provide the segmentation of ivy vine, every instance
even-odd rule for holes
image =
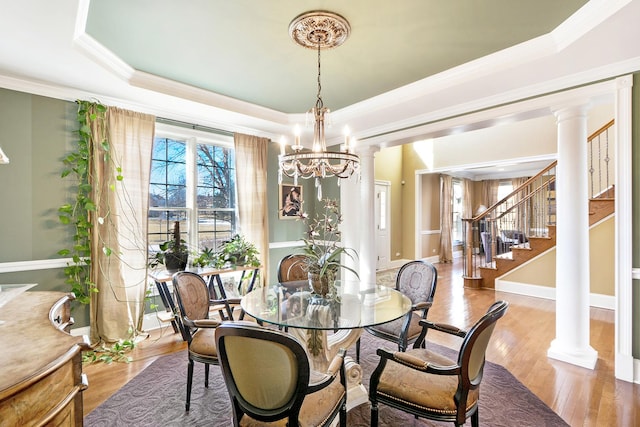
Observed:
[[[99,292],[91,277],[91,244],[93,221],[103,222],[105,218],[96,215],[97,207],[97,202],[93,199],[91,167],[95,156],[101,156],[106,168],[115,167],[117,180],[122,181],[122,171],[120,167],[114,166],[110,154],[110,146],[107,136],[107,128],[106,119],[107,107],[96,102],[77,100],[78,109],[76,119],[78,124],[76,148],[63,159],[64,168],[61,175],[63,179],[71,174],[76,180],[76,193],[73,201],[58,207],[58,214],[60,222],[73,227],[73,243],[71,247],[60,250],[58,254],[71,259],[64,271],[66,277],[65,281],[70,287],[78,302],[85,304],[89,304],[91,292]],[[103,251],[107,256],[111,254],[111,248],[103,247]],[[110,188],[113,192],[116,188],[111,184]],[[95,136],[91,129],[97,130]]]

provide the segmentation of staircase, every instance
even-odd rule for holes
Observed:
[[[551,249],[556,246],[555,203],[555,181],[557,162],[553,162],[506,197],[472,219],[464,219],[466,226],[464,249],[464,287],[495,289],[495,279]],[[615,188],[609,181],[609,171],[611,160],[608,155],[608,132],[613,124],[613,120],[588,138],[590,175],[589,225],[592,226],[614,213]],[[604,139],[607,147],[602,147]]]

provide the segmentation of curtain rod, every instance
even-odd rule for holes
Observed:
[[[194,124],[182,121],[160,117],[156,117],[156,122],[186,128],[208,132],[228,136],[233,136],[234,132],[219,129],[201,125]]]

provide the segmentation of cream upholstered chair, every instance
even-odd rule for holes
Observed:
[[[463,339],[456,362],[426,348],[416,348],[401,352],[390,352],[383,349],[377,349],[380,360],[370,379],[369,397],[371,404],[371,427],[378,427],[378,404],[382,403],[415,415],[433,420],[454,422],[456,426],[462,426],[470,415],[473,427],[479,427],[478,403],[486,350],[497,321],[507,312],[508,302],[498,301],[493,304],[482,318],[467,332],[448,325],[432,323],[424,320],[419,322],[426,328],[462,337]]]
[[[341,426],[346,426],[346,382],[344,364],[345,350],[340,350],[325,373],[314,372],[310,370],[308,357],[302,345],[292,336],[277,330],[262,328],[257,325],[234,323],[225,323],[218,327],[215,334],[223,376],[232,402],[234,426],[256,426],[261,425],[294,427],[329,426],[338,414]]]
[[[424,340],[426,330],[420,326],[419,321],[426,318],[434,298],[437,281],[437,270],[432,264],[421,260],[407,262],[401,267],[397,275],[395,288],[409,298],[412,303],[412,310],[404,317],[384,324],[363,328],[370,334],[397,344],[400,351],[405,351],[410,343],[421,344]],[[356,358],[359,362],[360,352],[360,340],[356,344]]]
[[[210,306],[215,305],[218,310],[222,311],[221,307],[224,307],[225,318],[232,319],[232,312],[225,300],[210,300],[210,294],[206,283],[202,277],[195,273],[189,272],[178,272],[173,275],[172,280],[183,325],[188,344],[187,394],[185,408],[187,412],[190,406],[194,361],[205,363],[205,387],[208,387],[209,379],[209,364],[219,365],[214,336],[215,328],[220,325],[221,321],[209,319]]]

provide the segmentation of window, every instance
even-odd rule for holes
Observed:
[[[452,213],[453,217],[452,228],[452,236],[453,244],[461,244],[463,240],[463,224],[462,220],[463,208],[463,190],[462,181],[458,179],[453,179],[452,182],[453,189],[452,190]]]
[[[179,221],[181,234],[190,247],[196,249],[211,248],[216,250],[222,241],[229,240],[236,232],[236,193],[233,144],[230,137],[211,133],[157,124],[152,156],[150,180],[150,197],[148,238],[151,251],[157,251],[159,244],[169,239],[175,221]]]
[[[513,190],[512,180],[504,181],[501,180],[499,183],[497,195],[498,202],[510,194]]]

